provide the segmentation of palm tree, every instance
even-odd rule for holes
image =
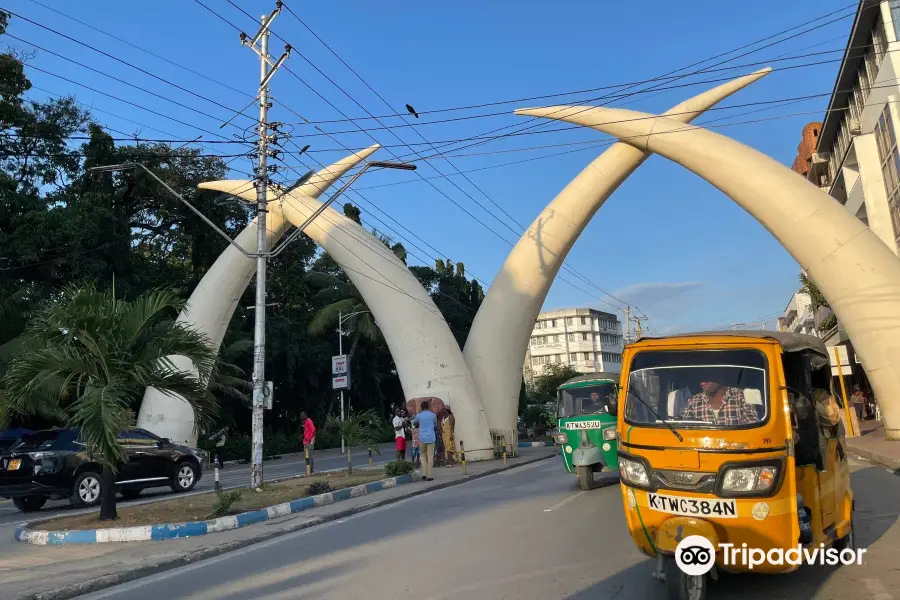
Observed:
[[[222,397],[238,400],[249,407],[251,402],[252,383],[248,380],[245,371],[235,364],[236,360],[243,354],[253,349],[254,341],[246,338],[237,340],[221,347],[209,379],[208,386],[210,391]]]
[[[6,411],[15,414],[36,414],[57,418],[80,429],[82,440],[93,457],[102,467],[101,521],[116,519],[115,474],[128,458],[118,439],[120,431],[128,426],[146,387],[154,387],[169,395],[181,397],[192,406],[198,428],[208,425],[217,415],[218,404],[203,382],[208,380],[216,362],[216,357],[205,335],[171,319],[185,304],[174,291],[164,289],[148,292],[132,302],[116,298],[114,291],[100,292],[91,284],[66,287],[56,299],[49,301],[36,311],[24,334],[28,345],[11,360],[4,379]],[[195,365],[200,377],[178,370],[167,356],[184,355]]]
[[[374,318],[356,287],[350,282],[344,281],[326,273],[313,272],[308,274],[308,281],[321,289],[313,297],[314,301],[328,303],[314,314],[308,327],[309,332],[314,335],[321,335],[334,330],[341,315],[345,316],[352,315],[345,321],[348,330],[352,333],[349,355],[352,359],[362,338],[372,342],[379,340],[380,333]]]
[[[381,428],[381,419],[373,408],[365,411],[356,413],[350,412],[343,421],[338,417],[332,415],[327,418],[325,425],[325,430],[332,430],[345,439],[347,447],[348,472],[352,474],[352,460],[351,451],[354,446],[361,446],[369,450],[374,450],[381,454],[378,445],[378,435]]]

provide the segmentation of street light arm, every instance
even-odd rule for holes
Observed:
[[[93,167],[87,170],[95,172],[104,172],[123,171],[138,168],[142,169],[185,205],[221,236],[248,258],[254,258],[258,255],[247,252],[203,213],[173,189],[144,164],[136,163],[126,163]]]
[[[320,206],[300,225],[286,238],[280,244],[270,255],[270,257],[278,256],[285,248],[288,245],[304,232],[305,228],[328,208],[339,197],[366,171],[370,168],[382,168],[404,170],[416,170],[416,165],[405,163],[399,163],[380,161],[373,161],[367,163],[356,173],[339,189],[326,201]],[[279,198],[288,194],[290,189],[279,196]]]

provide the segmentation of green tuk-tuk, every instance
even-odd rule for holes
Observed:
[[[608,413],[609,398],[615,398],[618,390],[618,374],[608,373],[592,373],[573,378],[561,385],[558,390],[557,399],[558,431],[553,433],[554,442],[560,446],[562,459],[566,470],[577,475],[580,487],[586,491],[593,487],[594,473],[604,469],[617,470],[616,417]]]

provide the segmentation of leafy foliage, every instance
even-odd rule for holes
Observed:
[[[215,501],[213,505],[212,510],[205,518],[208,519],[214,519],[228,514],[232,506],[242,498],[243,494],[243,490],[230,490],[226,491],[221,491],[217,492]]]
[[[320,480],[314,482],[307,487],[306,494],[308,496],[315,496],[320,494],[324,494],[332,491],[333,489],[330,483],[326,480]]]
[[[801,273],[799,277],[801,285],[801,291],[809,295],[813,311],[817,311],[821,308],[831,309],[827,300],[815,284],[805,273]],[[829,314],[823,318],[822,322],[818,324],[818,329],[824,333],[834,328],[837,324],[836,315],[829,310]]]
[[[348,472],[352,473],[352,465],[351,448],[361,446],[367,449],[379,451],[380,433],[384,423],[376,411],[370,409],[361,412],[353,413],[348,413],[343,421],[337,416],[330,416],[326,422],[325,429],[333,431],[344,439],[347,445]]]
[[[413,472],[416,466],[410,461],[402,460],[390,461],[385,466],[385,474],[389,477],[393,477],[402,475]]]

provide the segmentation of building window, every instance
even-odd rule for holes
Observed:
[[[587,318],[585,317],[581,317],[581,325],[586,325],[587,323]]]
[[[895,33],[895,38],[900,41],[900,0],[890,0],[889,4],[893,22]]]
[[[592,353],[588,352],[584,352],[584,360],[587,361],[591,361],[593,360],[592,355]]]
[[[582,341],[588,341],[588,333],[582,333]]]
[[[897,141],[893,125],[890,106],[888,103],[884,109],[875,128],[875,134],[885,185],[895,238],[895,244],[900,240],[900,152],[898,152]]]
[[[570,334],[568,334],[568,340],[572,342],[578,341],[579,337],[578,334],[572,333]]]
[[[576,324],[574,316],[567,319],[568,326],[569,325],[573,326]]]

